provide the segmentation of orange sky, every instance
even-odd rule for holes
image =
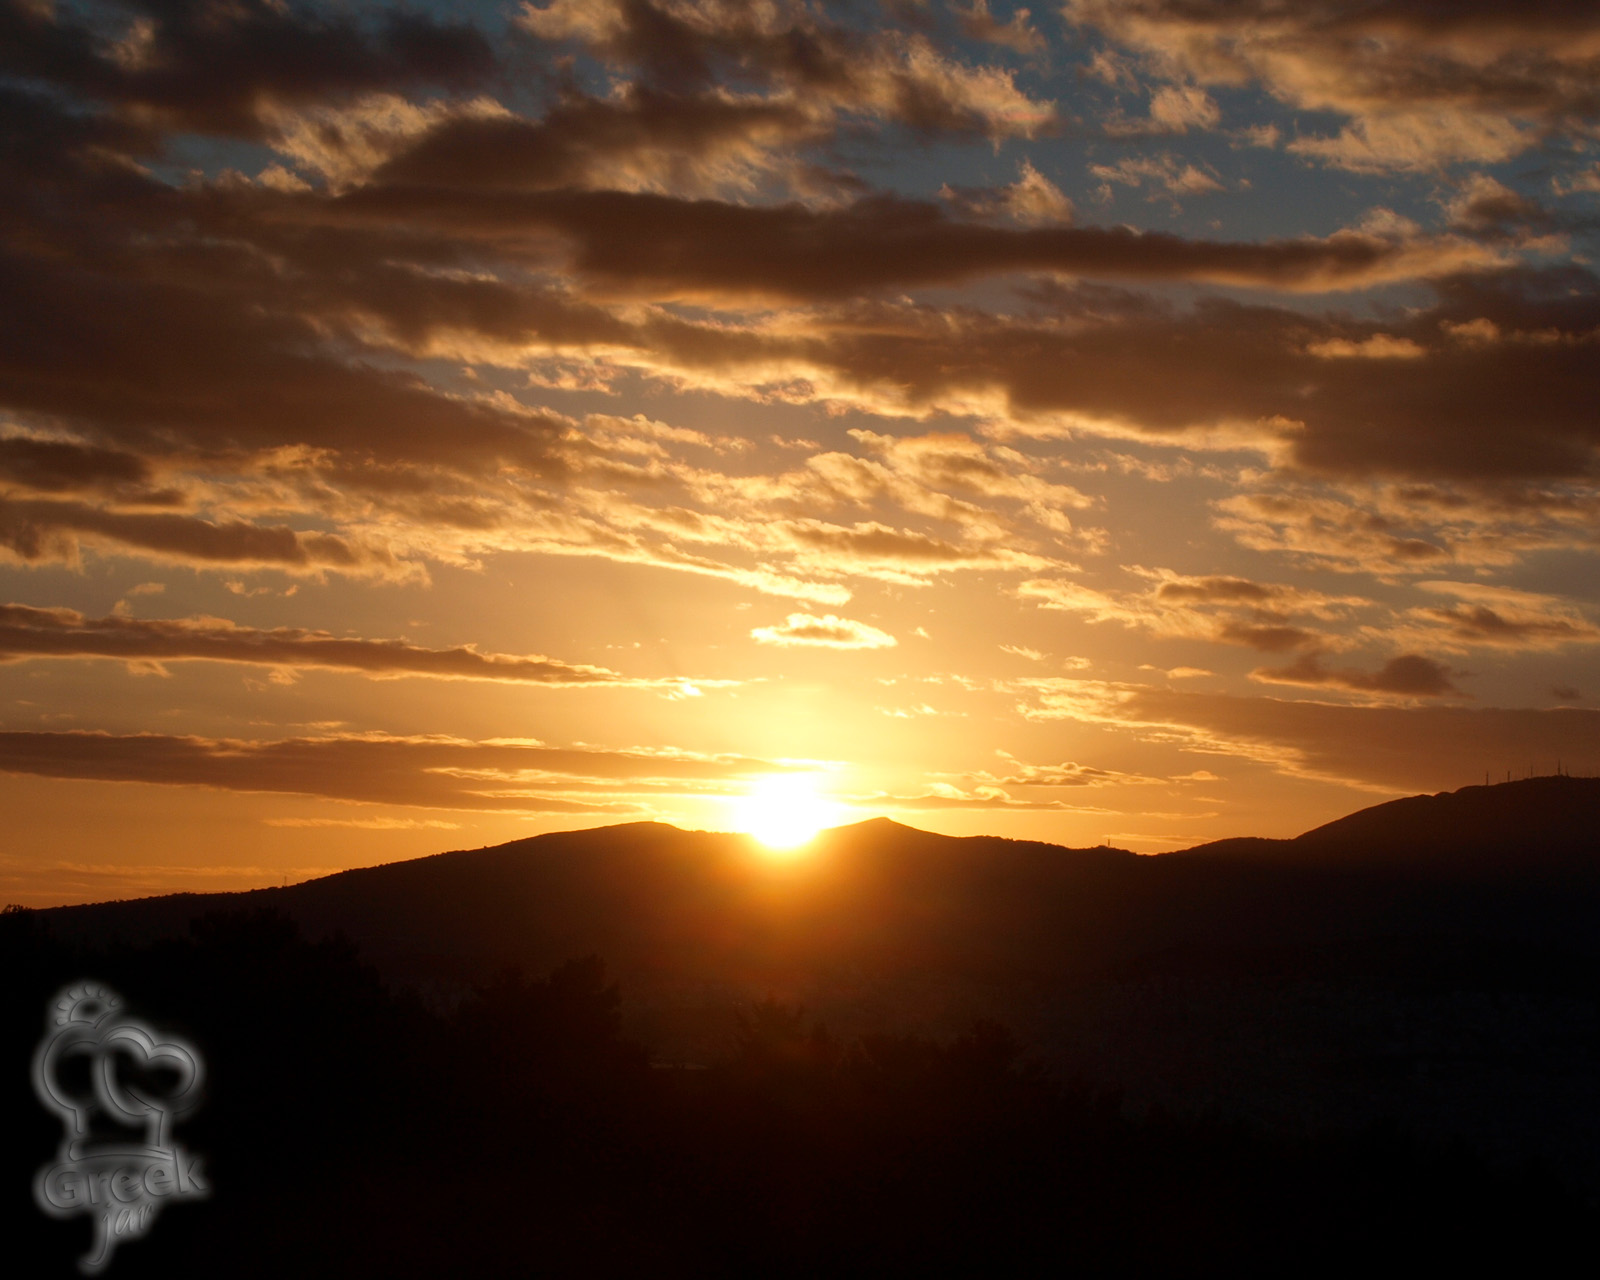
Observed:
[[[1289,835],[1388,796],[1537,771],[1600,769],[1596,598],[1600,173],[1600,16],[1590,3],[1177,4],[1176,0],[1073,0],[1060,9],[926,0],[828,5],[596,0],[400,11],[260,3],[46,7],[7,0],[0,68],[0,805],[0,897],[35,904],[261,884],[553,830],[646,818],[716,829],[748,824],[741,798],[776,774],[807,779],[840,822],[886,814],[918,827],[1160,851],[1230,834]]]

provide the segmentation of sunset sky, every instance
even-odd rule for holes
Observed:
[[[291,0],[0,0],[0,897],[35,904],[256,885],[557,830],[650,818],[710,830],[748,826],[752,787],[815,789],[839,823],[884,814],[923,828],[1161,851],[1231,834],[1290,835],[1386,797],[1600,763],[1600,276],[1600,9],[1590,0],[1081,0],[1023,8],[985,0],[559,0],[398,8]]]

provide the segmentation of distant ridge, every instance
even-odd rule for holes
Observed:
[[[286,888],[64,907],[5,922],[101,957],[84,974],[117,983],[131,944],[184,935],[205,912],[281,911],[312,941],[344,935],[389,983],[411,987],[425,1007],[449,1012],[509,965],[540,976],[577,957],[598,956],[620,988],[625,1025],[658,1063],[706,1066],[727,1059],[742,1019],[771,998],[802,1009],[842,1044],[861,1037],[956,1039],[980,1019],[1005,1025],[1063,1075],[1123,1091],[1132,1104],[1264,1120],[1296,1134],[1322,1126],[1359,1128],[1403,1116],[1436,1135],[1485,1134],[1513,1154],[1549,1150],[1600,1172],[1600,1117],[1593,1090],[1600,1011],[1600,782],[1559,776],[1385,802],[1287,840],[1238,839],[1159,856],[991,837],[942,836],[879,817],[828,831],[795,856],[769,857],[748,837],[641,822],[569,832],[348,871]],[[250,935],[252,921],[215,922],[200,933]]]
[[[510,962],[538,972],[573,956],[600,953],[635,989],[702,984],[788,989],[817,973],[990,976],[1102,972],[1175,947],[1277,947],[1464,932],[1483,937],[1537,939],[1600,952],[1600,779],[1548,777],[1381,803],[1288,840],[1234,839],[1153,857],[1105,847],[1072,849],[1037,841],[939,835],[879,817],[825,832],[801,856],[782,860],[763,856],[748,837],[641,822],[538,836],[506,844],[348,871],[282,889],[187,895],[56,909],[39,913],[62,937],[139,939],[179,933],[207,910],[271,907],[292,915],[312,937],[344,932],[393,977],[463,980]]]
[[[1284,841],[1246,838],[1213,842],[1183,851],[1183,855],[1254,857],[1351,864],[1426,867],[1439,872],[1454,869],[1473,874],[1516,874],[1526,870],[1600,869],[1600,779],[1553,775],[1403,798],[1361,810]]]

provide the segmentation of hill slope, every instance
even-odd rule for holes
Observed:
[[[1314,861],[1380,865],[1395,869],[1425,866],[1435,873],[1516,877],[1532,872],[1564,871],[1581,875],[1600,867],[1600,779],[1563,776],[1538,777],[1507,783],[1403,798],[1364,809],[1287,840],[1238,839],[1218,841],[1183,852],[1187,855],[1201,854],[1267,857],[1299,862]]]
[[[802,1003],[839,1035],[910,1032],[951,1037],[979,1016],[1001,1020],[1065,1073],[1113,1084],[1139,1105],[1213,1109],[1287,1127],[1363,1124],[1396,1114],[1433,1133],[1470,1132],[1513,1153],[1538,1151],[1581,1162],[1600,1149],[1593,1085],[1600,1021],[1600,867],[1591,838],[1600,790],[1592,780],[1553,778],[1382,804],[1288,841],[1236,840],[1164,856],[922,832],[881,819],[828,831],[800,856],[775,860],[743,837],[643,823],[565,833],[343,873],[289,888],[102,904],[38,913],[56,934],[93,941],[181,934],[205,910],[275,907],[313,937],[342,931],[387,973],[446,1001],[508,962],[538,974],[573,956],[600,954],[621,983],[629,1026],[664,1061],[711,1062],[729,1045],[735,1010],[768,995]]]
[[[805,852],[788,860],[767,855],[745,837],[640,823],[545,835],[494,847],[345,872],[288,888],[63,908],[43,913],[59,931],[86,937],[175,933],[204,910],[269,905],[291,914],[313,936],[342,931],[395,976],[467,978],[509,962],[540,970],[577,954],[601,953],[628,982],[786,987],[824,970],[991,980],[1101,971],[1173,949],[1304,947],[1382,937],[1479,936],[1590,950],[1600,937],[1594,906],[1600,895],[1600,780],[1554,777],[1401,800],[1369,808],[1290,840],[1233,840],[1154,857],[995,838],[942,836],[878,819],[826,832]]]

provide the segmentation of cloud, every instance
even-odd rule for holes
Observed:
[[[1446,212],[1452,224],[1477,231],[1489,231],[1527,225],[1550,225],[1551,219],[1547,212],[1530,199],[1513,191],[1490,175],[1478,173],[1471,175],[1462,182],[1459,192],[1447,205]]]
[[[839,300],[862,292],[1032,269],[1321,287],[1496,260],[1471,241],[1363,228],[1314,240],[1223,244],[1100,228],[979,225],[926,203],[886,198],[759,204],[670,196],[678,178],[615,168],[674,151],[672,127],[645,125],[647,98],[558,99],[541,123],[467,107],[435,115],[345,191],[217,179],[173,186],[132,165],[130,125],[62,110],[45,97],[6,90],[18,133],[42,140],[49,166],[5,171],[35,253],[0,254],[0,281],[16,304],[0,322],[0,405],[57,435],[0,440],[0,472],[18,481],[1,518],[14,556],[71,564],[81,545],[177,563],[401,578],[511,550],[597,555],[702,574],[836,606],[850,593],[826,574],[925,576],[939,551],[950,566],[1045,569],[1057,556],[1018,547],[1018,518],[1092,545],[1067,515],[1092,502],[1016,452],[966,444],[868,445],[873,458],[833,451],[786,500],[880,498],[960,526],[959,538],[904,528],[901,548],[874,560],[862,525],[811,529],[774,510],[791,478],[771,478],[773,502],[745,504],[743,528],[765,527],[771,564],[739,563],[740,532],[692,548],[613,489],[683,486],[699,504],[737,483],[624,448],[617,435],[465,384],[452,390],[394,366],[406,357],[520,367],[563,358],[685,387],[922,415],[940,411],[1077,420],[1120,434],[1238,433],[1328,470],[1396,464],[1378,454],[1409,442],[1415,468],[1471,463],[1472,449],[1439,450],[1426,413],[1387,423],[1367,386],[1308,366],[1304,352],[1318,341],[1371,342],[1361,328],[1264,308],[1177,315],[1064,313],[1040,319]],[[1457,381],[1458,363],[1527,358],[1528,344],[1498,340],[1487,358],[1421,317],[1406,339],[1428,349],[1429,376],[1392,399],[1414,409]],[[516,186],[518,148],[547,124],[584,154],[548,188]],[[1514,450],[1523,465],[1581,466],[1587,448],[1574,412],[1543,427],[1555,447]],[[1029,219],[1052,208],[1042,175],[1025,167],[1012,212]],[[1465,428],[1491,441],[1511,406],[1477,396]],[[712,293],[726,309],[706,314],[657,305],[681,286]],[[450,171],[437,138],[481,141],[483,165]],[[1533,366],[1499,373],[1537,397],[1566,384],[1538,377]],[[697,154],[694,130],[716,113],[684,105],[680,151]],[[802,310],[750,313],[744,303],[777,290]],[[1581,362],[1578,342],[1541,345],[1538,360]],[[1437,422],[1462,431],[1459,404],[1438,405]],[[1492,314],[1481,307],[1437,318],[1464,325]],[[635,185],[636,189],[581,190],[589,180]],[[1523,332],[1501,308],[1496,334]],[[1339,456],[1351,429],[1372,437]],[[62,200],[22,198],[43,183]],[[646,84],[638,93],[692,93]]]
[[[1322,638],[1318,633],[1303,628],[1282,623],[1249,623],[1232,620],[1223,622],[1216,634],[1216,639],[1268,652],[1283,652],[1319,642]]]
[[[1088,171],[1102,181],[1101,197],[1110,198],[1110,184],[1140,187],[1148,183],[1172,197],[1199,195],[1222,190],[1222,183],[1193,164],[1181,162],[1171,154],[1129,157],[1112,164],[1091,164]]]
[[[1589,485],[1571,482],[1546,486],[1505,479],[1496,484],[1486,475],[1479,484],[1415,483],[1319,485],[1301,484],[1246,491],[1213,502],[1214,524],[1250,549],[1286,553],[1297,563],[1348,572],[1366,572],[1388,579],[1435,573],[1453,565],[1481,570],[1511,566],[1539,550],[1595,548],[1599,531]]]
[[[1600,89],[1593,56],[1600,25],[1592,6],[1567,0],[1507,10],[1486,1],[1439,6],[1427,0],[1392,0],[1378,5],[1346,0],[1286,7],[1271,0],[1196,4],[1181,0],[1067,0],[1067,21],[1096,30],[1137,55],[1144,72],[1171,83],[1159,91],[1180,97],[1207,85],[1236,89],[1256,85],[1293,108],[1345,117],[1337,133],[1302,136],[1289,143],[1290,149],[1311,158],[1357,171],[1427,169],[1457,161],[1488,163],[1506,160],[1552,135],[1582,137]]]
[[[1214,128],[1220,120],[1220,111],[1206,92],[1194,85],[1166,85],[1152,95],[1149,112],[1152,123],[1181,134],[1192,128],[1203,130]]]
[[[1553,273],[1509,272],[1491,281],[1437,281],[1438,300],[1397,326],[1207,299],[1185,310],[1083,288],[1047,291],[1048,309],[1033,317],[988,315],[907,304],[858,304],[835,313],[784,318],[783,332],[706,333],[694,346],[676,337],[664,361],[641,360],[732,394],[752,395],[752,384],[803,386],[803,397],[885,413],[976,412],[995,417],[1015,434],[1073,431],[1258,449],[1275,462],[1311,475],[1444,481],[1579,480],[1594,473],[1600,435],[1587,405],[1600,388],[1592,347],[1600,325],[1600,285],[1585,271]]]
[[[991,66],[970,66],[945,57],[926,35],[894,26],[891,15],[878,11],[874,25],[854,28],[828,19],[816,8],[787,0],[765,5],[695,3],[691,0],[555,0],[543,6],[525,2],[517,20],[522,29],[544,41],[574,43],[652,87],[680,93],[702,91],[736,76],[759,83],[771,96],[791,98],[816,114],[859,113],[902,123],[924,133],[965,133],[991,137],[1030,136],[1055,122],[1054,104],[1032,99],[1016,87],[1012,72]],[[1025,17],[1000,27],[981,4],[962,16],[984,38],[1014,44],[1029,40]]]
[[[1287,667],[1257,669],[1251,672],[1252,679],[1268,683],[1338,688],[1358,692],[1411,697],[1467,697],[1451,680],[1452,672],[1440,663],[1421,655],[1407,654],[1390,659],[1376,673],[1350,668],[1327,668],[1317,653],[1308,653]]]
[[[641,813],[648,810],[636,797],[657,788],[685,794],[714,790],[778,768],[769,762],[736,756],[709,756],[675,752],[551,748],[535,742],[373,735],[250,741],[153,734],[118,735],[100,732],[0,732],[0,772],[59,778],[203,787],[238,792],[287,793],[350,801],[435,809],[583,814]],[[600,792],[599,799],[582,799],[585,790]]]
[[[103,492],[125,500],[149,502],[172,498],[157,491],[151,483],[154,474],[149,463],[137,454],[65,441],[20,436],[0,437],[0,478],[37,493]]]
[[[1230,575],[1184,576],[1170,570],[1125,566],[1128,571],[1156,584],[1144,590],[1111,594],[1061,579],[1029,579],[1015,589],[1020,598],[1040,601],[1040,608],[1086,614],[1092,622],[1116,621],[1166,637],[1184,637],[1245,646],[1268,652],[1279,652],[1330,642],[1327,633],[1298,625],[1292,620],[1299,615],[1328,620],[1340,618],[1368,602],[1360,596],[1329,596],[1313,590],[1274,583],[1262,583]]]
[[[910,583],[936,572],[955,569],[1039,569],[1050,565],[1051,560],[994,542],[960,545],[920,532],[897,530],[876,522],[863,522],[847,527],[816,520],[792,520],[773,525],[771,535],[798,552],[801,563],[815,568],[829,568]]]
[[[997,776],[986,771],[972,776],[985,786],[1094,787],[1160,784],[1163,779],[1105,769],[1069,761],[1056,765],[1038,766],[1024,763],[1001,751],[1006,760],[1008,771]]]
[[[1568,195],[1580,192],[1600,192],[1600,162],[1590,166],[1566,179],[1559,178],[1553,179],[1553,188],[1558,195]]]
[[[2,16],[8,38],[0,46],[0,67],[12,78],[48,81],[62,89],[100,101],[130,119],[174,130],[262,139],[269,131],[263,117],[271,107],[350,96],[376,89],[459,87],[486,79],[496,64],[485,38],[470,26],[440,22],[416,13],[393,12],[360,24],[329,13],[257,0],[174,5],[134,0],[86,25],[71,8],[7,1]]]
[[[659,299],[816,302],[894,289],[957,284],[990,275],[1039,271],[1108,279],[1193,281],[1305,292],[1341,290],[1501,264],[1501,254],[1458,236],[1390,238],[1362,230],[1256,242],[1200,240],[1121,227],[1007,227],[954,219],[936,204],[876,194],[835,209],[799,204],[747,205],[624,191],[549,191],[482,194],[372,183],[330,202],[314,195],[280,197],[281,216],[385,233],[401,226],[509,247],[513,228],[554,232],[568,245],[567,265],[595,288]]]
[[[1092,622],[1114,620],[1129,622],[1137,620],[1138,615],[1107,594],[1081,584],[1059,579],[1030,579],[1018,585],[1015,591],[1019,598],[1039,602],[1038,607],[1048,610],[1085,613]]]
[[[597,556],[686,572],[837,609],[857,578],[918,584],[954,568],[1070,575],[1062,556],[1104,548],[1110,533],[1074,523],[1104,505],[1016,442],[1071,433],[1258,450],[1282,477],[1570,486],[1513,516],[1480,503],[1420,527],[1340,493],[1278,490],[1219,513],[1229,534],[1290,556],[1430,572],[1592,537],[1578,512],[1596,465],[1598,287],[1588,270],[1498,269],[1529,248],[1508,230],[1506,196],[1486,178],[1458,182],[1460,228],[1436,236],[1391,215],[1331,233],[1249,243],[1067,224],[1067,196],[1027,159],[1012,186],[940,202],[884,194],[831,169],[837,143],[906,128],[975,139],[1054,128],[1011,72],[965,62],[892,16],[874,30],[810,6],[608,2],[526,7],[516,28],[550,65],[528,94],[511,95],[467,27],[345,20],[249,3],[215,17],[134,4],[124,27],[88,39],[71,10],[14,9],[1,102],[0,192],[12,221],[0,254],[1,543],[26,564],[73,563],[86,550],[191,566],[420,580],[431,563],[473,568],[503,552]],[[638,385],[970,428],[856,431],[786,472],[686,455],[702,445],[525,404],[542,377],[583,396]],[[1204,128],[1223,64],[1155,70],[1160,32],[1233,17],[1146,2],[1113,14],[1078,6],[1077,20],[1133,23],[1115,80],[1139,75],[1170,126]],[[1414,307],[1385,316],[1209,298],[1178,306],[1092,282],[1208,282],[1301,292],[1421,280]],[[161,152],[177,129],[253,137],[274,153],[258,173],[176,174]],[[950,305],[896,295],[1020,273],[1059,278]],[[1146,183],[1198,183],[1180,165],[1146,157],[1117,170]],[[1281,21],[1294,48],[1304,22],[1247,6],[1252,21]],[[957,21],[999,21],[973,5]]]
[[[751,634],[759,643],[782,646],[812,646],[842,649],[870,649],[896,646],[897,642],[892,635],[866,624],[829,614],[820,617],[803,613],[789,614],[784,624],[752,629]]]
[[[1410,616],[1440,629],[1438,640],[1453,648],[1486,647],[1513,650],[1553,650],[1570,644],[1600,644],[1600,627],[1588,620],[1577,606],[1552,596],[1478,583],[1427,581],[1418,584],[1424,591],[1456,597],[1462,603],[1444,607],[1424,606],[1410,610]]]
[[[1165,578],[1155,590],[1156,599],[1165,602],[1212,604],[1222,603],[1229,604],[1237,603],[1260,604],[1282,599],[1293,594],[1293,589],[1276,584],[1265,584],[1246,579],[1224,575],[1213,575],[1194,578],[1175,576]]]
[[[44,609],[12,604],[0,606],[0,662],[37,658],[113,658],[133,663],[196,660],[262,665],[285,670],[319,669],[353,671],[380,678],[405,676],[561,686],[681,687],[683,679],[645,680],[629,678],[603,667],[570,664],[546,657],[479,653],[473,646],[434,650],[399,640],[352,639],[300,628],[255,629],[218,618],[140,619],[121,615],[92,619],[68,608]]]
[[[1344,338],[1331,338],[1310,344],[1307,348],[1307,353],[1322,359],[1416,359],[1426,355],[1426,350],[1414,340],[1379,333],[1359,340]]]
[[[1015,798],[999,787],[981,785],[965,789],[946,783],[933,783],[922,794],[900,795],[881,792],[852,798],[851,803],[859,809],[899,809],[916,811],[982,809],[1063,811],[1083,813],[1100,813],[1113,812],[1104,808],[1072,804],[1061,799]]]
[[[1122,729],[1143,740],[1165,742],[1193,751],[1239,757],[1283,773],[1383,791],[1435,791],[1463,786],[1490,772],[1560,757],[1582,772],[1600,769],[1600,712],[1590,710],[1338,704],[1168,690],[1145,686],[1053,678],[1012,681],[1006,686],[1025,696],[1018,710],[1033,720],[1067,719]]]
[[[941,189],[940,195],[969,218],[1005,217],[1023,226],[1064,225],[1073,220],[1074,202],[1025,158],[1017,182],[999,189],[952,187],[948,184]]]
[[[1030,56],[1043,53],[1046,41],[1030,23],[1031,13],[1027,8],[1017,8],[1009,21],[1002,23],[991,14],[987,0],[973,0],[968,9],[952,6],[963,34],[971,39],[1003,45],[1019,55]]]
[[[420,575],[420,566],[403,562],[381,546],[361,543],[343,536],[233,520],[211,521],[195,516],[161,512],[118,511],[71,501],[12,501],[0,496],[0,556],[7,554],[23,563],[58,562],[77,564],[80,544],[87,543],[101,550],[198,567],[217,566],[276,569],[296,573],[337,573],[385,578],[414,578]]]

